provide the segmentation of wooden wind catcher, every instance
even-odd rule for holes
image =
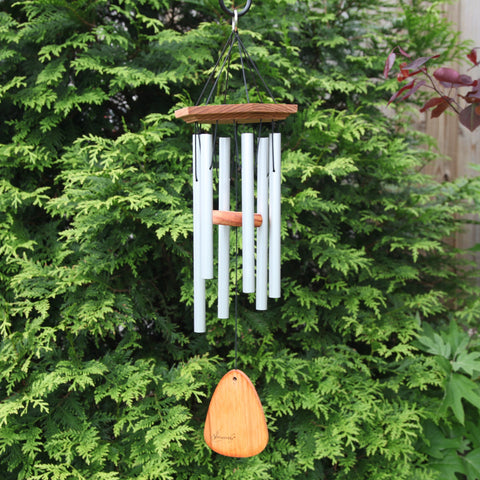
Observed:
[[[241,235],[242,292],[255,295],[257,310],[267,310],[268,298],[279,298],[281,294],[281,134],[276,131],[276,122],[284,120],[297,111],[297,105],[276,103],[253,61],[249,56],[238,34],[238,17],[244,15],[252,5],[250,0],[243,9],[231,11],[220,1],[222,9],[232,16],[232,32],[201,94],[196,106],[182,108],[175,112],[175,117],[195,126],[192,138],[193,215],[194,333],[206,332],[206,281],[214,278],[214,225],[218,226],[217,256],[218,318],[227,319],[230,314],[230,279],[231,275],[230,240],[231,227],[235,228],[235,279],[237,278],[237,258],[239,250],[239,231]],[[268,432],[260,400],[252,383],[244,373],[236,369],[237,357],[237,340],[235,343],[235,367],[222,378],[212,397],[205,425],[204,436],[206,442],[216,453],[236,457],[247,457],[261,453],[268,441]],[[233,44],[237,44],[247,103],[227,104],[226,99]],[[251,102],[246,81],[245,68],[261,80],[274,103]],[[226,64],[224,104],[208,104],[219,88]],[[204,105],[199,105],[210,82],[214,84]],[[235,280],[235,306],[237,301],[237,280]],[[233,182],[234,192],[230,191]]]

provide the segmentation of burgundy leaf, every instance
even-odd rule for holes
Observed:
[[[471,77],[467,75],[463,74],[459,75],[459,76],[457,84],[458,83],[459,83],[463,85],[470,86],[473,84],[473,81]]]
[[[413,77],[419,73],[423,73],[425,69],[421,68],[415,71],[411,72],[406,68],[405,63],[400,66],[400,72],[397,76],[397,80],[400,82],[404,80],[409,77]]]
[[[396,54],[392,51],[388,56],[386,62],[385,61],[384,73],[384,77],[387,78],[390,71],[394,63],[396,58]]]
[[[477,66],[479,63],[477,59],[477,55],[476,51],[478,48],[478,47],[472,49],[468,55],[467,53],[467,58],[475,65],[473,66]]]
[[[391,97],[388,103],[388,105],[396,100],[400,101],[404,100],[410,96],[418,90],[421,86],[426,84],[425,80],[418,81],[414,79],[404,86]],[[403,92],[407,92],[402,96],[400,96]]]
[[[423,106],[420,110],[420,112],[424,112],[429,109],[433,107],[435,107],[446,102],[448,103],[447,97],[435,97],[433,98],[428,100]]]
[[[440,116],[449,106],[449,103],[447,102],[443,102],[445,103],[440,103],[438,106],[433,109],[431,114],[431,118],[436,118]]]
[[[424,57],[420,57],[416,59],[415,60],[404,67],[405,70],[416,70],[430,60],[434,58],[438,58],[440,56],[438,55],[434,55],[432,56]]]
[[[470,86],[474,84],[474,83],[471,77],[467,75],[463,75],[459,74],[456,70],[446,67],[441,67],[436,70],[433,74],[436,79],[445,87],[453,87]]]
[[[400,67],[400,71],[397,75],[397,81],[400,82],[404,81],[405,79],[409,77],[409,73],[408,70],[405,69],[406,63],[404,62],[402,62],[399,67]]]
[[[474,86],[473,90],[469,91],[463,98],[469,103],[478,103],[479,100],[480,102],[480,86],[477,80],[477,82]]]
[[[414,86],[415,80],[411,81],[411,82],[404,86],[398,91],[391,97],[388,103],[388,105],[394,101],[405,91],[413,88]]]
[[[433,74],[434,76],[437,80],[445,82],[455,83],[458,78],[460,74],[455,70],[451,68],[443,67],[439,67]]]
[[[478,104],[471,104],[459,113],[459,119],[460,123],[473,132],[476,128],[480,126],[480,115],[476,112]]]
[[[415,79],[413,83],[414,84],[413,88],[400,98],[399,97],[398,101],[402,101],[404,100],[416,92],[419,88],[427,83],[425,80],[421,80],[417,82]]]
[[[411,55],[408,54],[399,46],[397,47],[400,53],[404,56],[408,58],[411,58]]]
[[[408,58],[412,57],[404,51],[400,46],[397,46],[393,48],[389,54],[385,63],[384,72],[384,76],[386,79],[395,61],[396,57],[395,51],[397,50],[401,53],[400,54]]]

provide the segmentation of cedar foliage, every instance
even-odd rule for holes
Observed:
[[[392,87],[378,82],[387,50],[408,37],[411,50],[443,47],[447,56],[455,41],[436,11],[437,2],[391,2],[378,0],[258,1],[240,22],[241,34],[271,88],[280,101],[300,103],[300,113],[284,124],[283,247],[283,299],[271,302],[267,313],[255,313],[251,298],[241,297],[239,366],[255,383],[266,412],[271,442],[260,456],[240,461],[214,455],[203,443],[202,432],[208,399],[221,376],[233,365],[233,320],[218,320],[210,307],[207,335],[192,334],[191,128],[173,119],[172,111],[196,99],[230,29],[216,1],[122,0],[2,0],[0,16],[0,253],[0,458],[4,480],[231,479],[455,479],[457,472],[473,480],[480,472],[478,428],[478,355],[473,338],[455,325],[478,322],[478,301],[454,250],[444,240],[461,225],[460,217],[479,190],[474,179],[437,185],[418,172],[433,155],[419,148],[423,140],[408,130],[406,120],[385,118],[380,109]],[[207,287],[211,307],[215,299],[215,282]],[[433,331],[452,321],[440,336]]]

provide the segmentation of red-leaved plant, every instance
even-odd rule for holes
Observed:
[[[401,48],[396,46],[389,54],[385,63],[384,76],[387,77],[395,62],[398,53],[402,56],[411,60],[400,64],[400,72],[396,75],[399,82],[407,81],[390,99],[388,103],[405,100],[422,87],[430,88],[437,94],[428,100],[419,111],[424,112],[431,109],[431,118],[437,118],[450,107],[458,116],[460,123],[471,131],[480,126],[480,79],[473,80],[471,76],[462,74],[451,68],[443,67],[437,68],[432,76],[425,65],[431,60],[440,56],[436,55],[414,59]],[[477,58],[477,52],[480,48],[475,48],[466,56],[473,64],[472,68],[478,66],[480,62]],[[471,89],[466,93],[461,95],[460,89],[466,87]],[[459,102],[461,98],[467,105],[463,108]]]

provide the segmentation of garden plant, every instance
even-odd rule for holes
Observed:
[[[437,59],[439,55],[420,57],[408,62],[401,62],[400,71],[397,75],[398,82],[407,82],[390,98],[389,102],[406,100],[421,87],[433,90],[435,95],[427,100],[421,108],[420,113],[432,109],[431,117],[436,118],[443,114],[446,110],[450,109],[458,115],[460,123],[473,132],[480,124],[480,88],[479,79],[473,79],[470,75],[462,74],[450,67],[439,67],[431,74],[426,66],[430,60]],[[397,57],[395,50],[405,57],[410,58],[408,54],[398,46],[388,55],[383,73],[386,79]],[[479,66],[477,55],[478,48],[474,48],[466,56],[473,65],[472,69]],[[459,90],[466,87],[470,90],[462,95]],[[460,106],[460,98],[465,102],[466,106]]]
[[[203,424],[213,388],[234,362],[233,320],[216,319],[216,282],[207,283],[208,311],[206,335],[193,334],[192,301],[191,127],[173,119],[175,109],[194,104],[231,28],[216,0],[186,1],[154,0],[1,0],[0,11],[0,472],[3,480],[301,480],[307,479],[344,480],[473,480],[480,477],[480,354],[477,331],[480,300],[472,279],[477,273],[447,241],[463,225],[462,215],[478,207],[479,183],[473,178],[438,184],[420,171],[435,156],[402,113],[386,116],[383,108],[396,82],[382,79],[385,56],[398,44],[414,57],[437,51],[442,62],[458,54],[457,39],[440,15],[437,1],[331,0],[254,0],[249,14],[238,23],[243,40],[278,101],[299,104],[299,113],[283,124],[282,299],[270,301],[267,312],[255,313],[253,297],[240,296],[238,365],[253,381],[264,406],[270,441],[260,456],[239,460],[216,455],[203,443]]]

